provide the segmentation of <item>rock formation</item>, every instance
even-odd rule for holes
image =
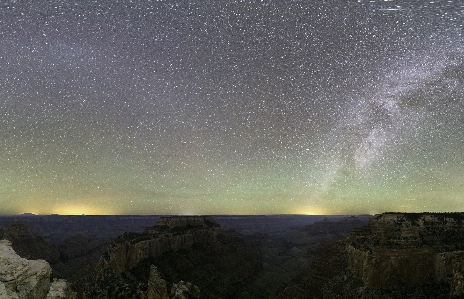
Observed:
[[[348,238],[328,245],[308,270],[304,271],[284,287],[275,298],[283,299],[312,298],[362,298],[366,299],[377,298],[389,299],[398,298],[464,298],[464,213],[385,213],[371,218],[368,225],[354,230]]]
[[[176,283],[176,294],[193,298],[202,291],[202,298],[233,298],[243,285],[249,283],[262,268],[260,256],[255,243],[251,244],[249,240],[236,232],[220,228],[213,218],[197,216],[185,217],[161,217],[154,227],[148,228],[143,234],[131,233],[126,233],[118,238],[111,246],[108,252],[103,255],[97,267],[94,284],[86,286],[83,297],[95,299],[112,298],[166,298],[166,286],[171,286]],[[192,283],[179,283],[179,281],[187,281]]]
[[[147,299],[180,299],[199,298],[200,294],[200,290],[197,286],[193,285],[189,282],[185,282],[181,280],[178,284],[174,283],[172,287],[170,292],[171,296],[168,296],[166,282],[161,276],[156,266],[152,265],[150,267],[150,273],[148,281]]]
[[[148,281],[148,285],[147,296],[148,299],[169,299],[169,297],[167,293],[166,281],[160,277],[160,274],[156,267],[157,266],[151,265],[150,268],[150,273]]]
[[[370,288],[412,287],[428,284],[436,284],[443,283],[450,284],[450,295],[464,295],[462,288],[463,281],[462,277],[464,260],[464,213],[426,213],[422,214],[414,213],[407,214],[403,213],[386,213],[381,215],[377,215],[372,218],[368,226],[354,231],[349,237],[347,246],[348,268]]]
[[[46,297],[50,286],[50,277],[51,269],[49,264],[43,260],[27,260],[16,254],[11,246],[10,240],[0,240],[0,283],[2,286],[0,288],[4,293],[5,298],[32,298],[41,299]]]
[[[49,292],[48,293],[46,299],[75,299],[77,295],[73,292],[72,292],[67,281],[63,279],[56,279],[51,283]]]
[[[181,217],[161,217],[154,227],[146,229],[145,233],[141,234],[131,233],[126,233],[119,237],[112,246],[110,250],[104,255],[99,264],[99,268],[110,268],[117,274],[121,273],[132,268],[141,261],[150,257],[158,257],[164,253],[172,251],[175,252],[182,249],[190,249],[194,243],[209,243],[214,242],[219,231],[218,226],[212,217],[207,217],[183,216]]]
[[[5,298],[34,298],[41,299],[46,297],[50,287],[50,283],[49,279],[51,271],[51,268],[48,263],[43,260],[29,260],[22,258],[14,252],[9,241],[7,240],[0,240],[0,283],[2,286],[0,288],[5,294]]]
[[[74,298],[74,294],[69,290],[65,281],[60,281],[54,282],[51,286],[50,281],[51,267],[45,260],[28,260],[17,255],[13,249],[10,241],[6,240],[0,240],[0,299],[65,299],[70,299]]]
[[[453,296],[458,296],[464,294],[464,252],[455,255],[455,259],[453,260],[452,269],[451,286],[450,295]]]
[[[173,284],[173,286],[171,290],[171,298],[174,299],[181,299],[200,298],[200,291],[198,287],[194,285],[193,285],[189,282],[180,281],[179,283],[175,284]]]

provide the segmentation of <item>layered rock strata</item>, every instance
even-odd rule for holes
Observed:
[[[189,217],[179,216],[161,218],[154,227],[148,228],[143,234],[131,233],[125,233],[114,242],[108,252],[103,255],[97,267],[94,282],[86,286],[82,294],[82,298],[102,299],[135,298],[139,299],[154,298],[166,298],[167,289],[171,289],[171,297],[182,298],[199,298],[201,289],[201,298],[235,298],[242,287],[248,285],[262,269],[262,263],[256,244],[244,236],[234,231],[220,228],[212,217],[193,216]]]
[[[347,251],[348,267],[355,275],[363,281],[366,287],[380,289],[396,287],[411,287],[429,284],[436,284],[445,283],[450,285],[450,296],[464,295],[463,283],[464,263],[464,213],[386,213],[372,217],[369,225],[363,228],[355,230],[348,239]]]
[[[111,246],[110,250],[100,260],[98,267],[100,269],[112,269],[116,274],[121,273],[132,268],[144,259],[156,257],[160,256],[164,253],[172,251],[175,252],[182,249],[190,249],[194,243],[210,243],[215,242],[219,229],[217,225],[212,217],[204,217],[186,216],[184,217],[161,217],[154,227],[149,228],[142,234],[130,233],[126,233],[119,237]]]

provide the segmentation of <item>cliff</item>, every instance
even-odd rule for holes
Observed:
[[[5,299],[44,299],[73,298],[73,294],[67,290],[67,283],[64,281],[55,282],[51,285],[50,278],[51,268],[47,262],[43,260],[28,260],[17,255],[13,249],[10,241],[6,240],[0,240],[0,298]]]
[[[348,267],[356,277],[361,279],[367,288],[382,289],[396,287],[412,287],[430,284],[446,284],[450,286],[450,296],[464,295],[463,289],[464,241],[464,213],[386,213],[372,217],[368,226],[354,231],[347,240],[346,252],[348,261]]]
[[[29,260],[22,258],[14,252],[10,242],[6,240],[0,240],[0,292],[4,292],[5,298],[34,298],[41,299],[46,297],[50,287],[50,283],[49,279],[51,271],[51,268],[48,263],[42,260]]]
[[[150,257],[159,257],[164,253],[172,251],[175,252],[184,249],[190,249],[194,243],[211,243],[215,242],[219,229],[213,218],[209,217],[181,216],[183,217],[161,217],[154,227],[147,228],[145,232],[141,234],[133,233],[125,233],[116,240],[111,246],[110,250],[103,255],[97,267],[100,269],[111,269],[117,274],[121,273],[132,268],[141,261]]]
[[[464,298],[464,213],[385,213],[371,217],[367,226],[355,228],[346,239],[328,244],[307,270],[301,273],[283,287],[275,298],[283,299],[314,298],[359,298],[363,299],[380,298],[386,299],[409,298],[433,298],[437,299]],[[318,232],[325,232],[324,225],[320,224],[313,227]]]
[[[186,297],[195,298],[201,290],[202,298],[234,298],[242,287],[250,283],[258,272],[262,269],[261,259],[256,245],[247,238],[233,231],[221,228],[212,217],[193,216],[189,217],[162,217],[153,227],[147,228],[144,233],[125,233],[114,242],[100,260],[96,268],[96,275],[93,283],[85,286],[82,291],[83,298],[101,299],[106,298],[165,298],[166,290],[172,288],[170,293],[180,298]]]

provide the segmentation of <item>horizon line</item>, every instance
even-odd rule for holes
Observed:
[[[220,214],[59,214],[55,213],[47,214],[21,213],[23,214],[0,214],[0,217],[13,217],[17,216],[24,217],[31,217],[38,216],[36,217],[51,216],[117,216],[131,216],[146,217],[155,216],[159,217],[170,216],[187,216],[185,217],[194,216],[260,216],[372,216],[382,214],[392,213],[407,214],[421,214],[432,213],[436,214],[457,213],[464,213],[464,211],[430,211],[412,212],[390,211],[383,211],[385,212],[370,214],[372,213],[346,213],[324,214],[315,214],[293,213],[285,213],[253,214],[226,214],[228,213]]]
[[[226,213],[222,214],[56,214],[58,213],[46,214],[23,213],[21,214],[0,214],[0,217],[7,216],[21,216],[26,217],[31,216],[29,217],[38,216],[188,216],[248,216],[341,216],[364,215],[374,215],[376,214],[362,213],[357,214],[353,213],[341,214],[343,213],[335,214],[315,214],[293,213],[279,213],[257,214],[230,214]]]

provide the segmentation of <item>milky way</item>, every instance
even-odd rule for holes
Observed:
[[[386,211],[460,211],[464,193],[464,52],[463,45],[464,5],[459,1],[270,1],[51,1],[1,0],[0,10],[0,213],[121,214],[163,214],[374,213]]]

